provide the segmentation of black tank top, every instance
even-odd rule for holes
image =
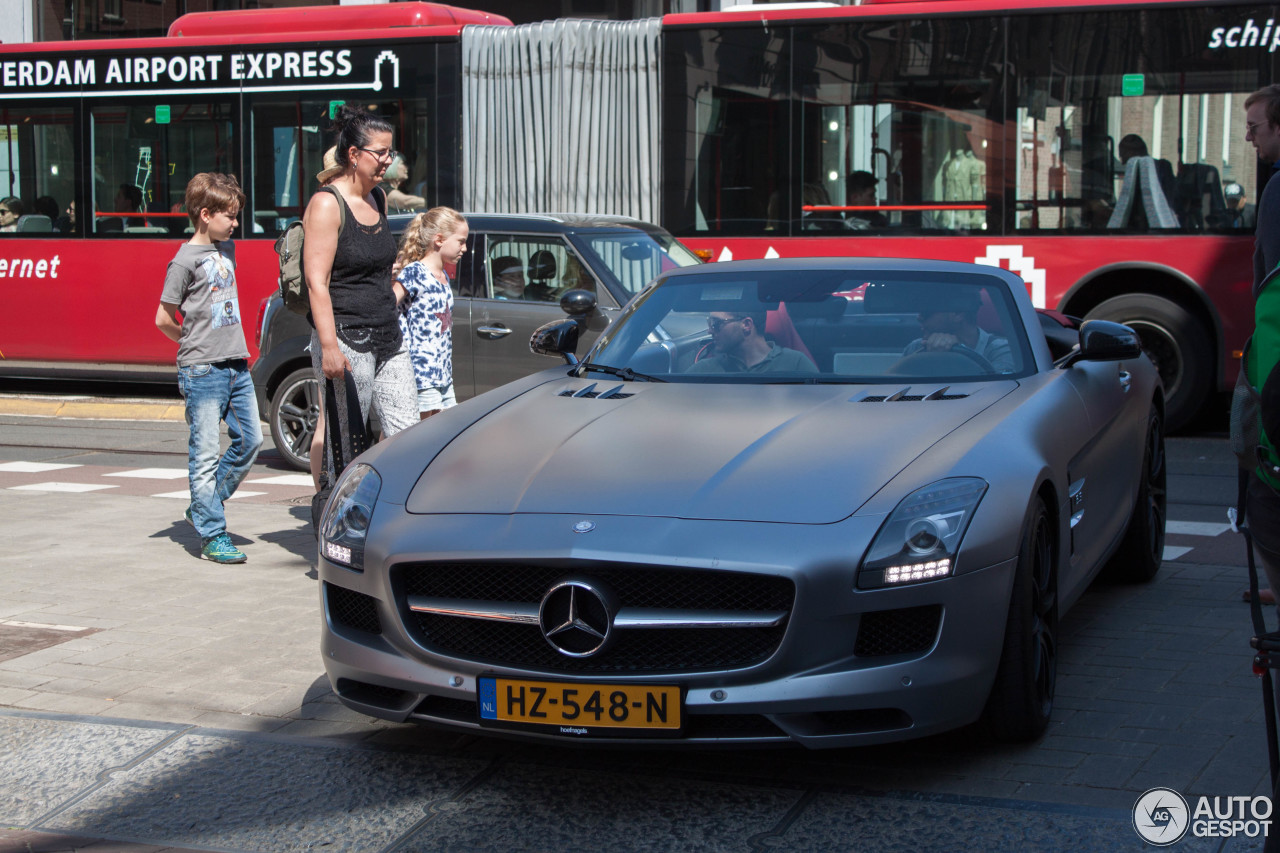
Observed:
[[[397,242],[385,217],[384,198],[378,189],[373,193],[379,209],[379,221],[370,227],[360,223],[348,205],[333,262],[329,289],[338,336],[352,348],[362,352],[379,351],[389,355],[398,350],[401,344],[396,301],[390,277],[397,253]]]

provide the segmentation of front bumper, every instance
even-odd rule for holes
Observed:
[[[970,724],[980,716],[998,667],[1015,559],[960,573],[948,579],[894,589],[854,590],[854,571],[861,553],[850,551],[849,542],[869,542],[884,517],[852,518],[835,525],[770,525],[643,518],[539,516],[407,516],[376,527],[367,565],[360,573],[321,560],[322,650],[327,673],[340,700],[355,710],[380,718],[480,730],[476,679],[484,674],[578,683],[674,684],[683,689],[683,727],[679,735],[655,742],[693,744],[797,743],[809,747],[842,747],[914,738]],[[533,665],[529,657],[443,653],[415,623],[401,579],[408,565],[455,570],[484,566],[526,566],[544,576],[600,577],[632,567],[644,572],[755,574],[789,579],[795,591],[780,638],[763,657],[743,665],[674,667],[665,661],[653,672],[631,663],[613,670]],[[503,733],[544,740],[593,738],[602,732],[556,734],[530,729]],[[571,531],[577,520],[593,520],[601,537],[581,536]],[[655,743],[654,737],[608,734],[609,743]],[[904,644],[893,638],[898,624],[910,624],[914,639]],[[463,543],[484,542],[483,554]]]

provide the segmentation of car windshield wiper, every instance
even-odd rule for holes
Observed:
[[[628,367],[619,368],[609,365],[584,362],[579,364],[573,372],[575,376],[581,377],[588,371],[595,371],[602,372],[619,377],[627,381],[667,382],[667,380],[637,372]]]

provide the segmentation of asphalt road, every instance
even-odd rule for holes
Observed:
[[[355,850],[921,850],[1126,850],[1144,846],[1133,825],[1135,801],[1147,790],[1164,786],[1187,797],[1252,797],[1270,791],[1259,684],[1251,674],[1243,544],[1223,523],[1236,486],[1227,442],[1215,424],[1170,440],[1170,532],[1165,566],[1154,583],[1137,587],[1096,585],[1062,621],[1057,707],[1049,733],[1035,744],[1000,747],[965,731],[904,744],[838,751],[568,749],[457,735],[363,719],[334,700],[318,658],[313,545],[306,523],[306,494],[268,446],[230,512],[233,532],[251,559],[244,567],[216,567],[195,559],[192,533],[181,519],[186,426],[179,420],[106,420],[26,415],[0,410],[0,590],[0,848],[0,853],[21,850],[103,849],[137,851],[167,848],[232,851]],[[1173,850],[1261,850],[1260,838],[1187,835]],[[162,412],[167,399],[132,400]]]

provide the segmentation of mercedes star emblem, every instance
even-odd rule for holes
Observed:
[[[562,654],[571,657],[588,657],[602,650],[610,638],[612,623],[616,609],[609,594],[589,582],[581,580],[566,580],[553,585],[543,598],[539,609],[539,623],[543,634],[549,644]]]

